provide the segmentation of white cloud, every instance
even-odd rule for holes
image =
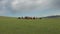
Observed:
[[[20,12],[26,12],[27,10],[27,12],[35,10],[33,11],[37,10],[36,11],[38,10],[41,11],[42,10],[46,10],[51,9],[49,10],[53,9],[57,9],[55,10],[60,9],[60,0],[0,0],[0,14],[3,13],[1,14],[6,13],[9,11],[13,13]],[[4,11],[3,12],[3,10],[4,10]]]
[[[18,10],[22,11],[25,10],[23,11],[28,10],[30,10],[28,11],[35,9],[42,9],[51,8],[49,7],[50,1],[51,0],[15,0],[12,2],[12,6],[14,10]]]
[[[58,1],[60,2],[59,0],[56,1],[57,0],[14,0],[12,3],[13,8],[17,10],[27,10],[36,9],[34,8],[38,9],[51,8],[58,8],[57,5],[58,7],[57,2],[59,4]],[[56,5],[55,6],[55,4],[56,4]],[[60,6],[60,5],[59,5],[59,6]]]

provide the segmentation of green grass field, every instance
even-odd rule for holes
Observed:
[[[0,34],[60,34],[60,18],[56,18],[44,19],[44,17],[41,21],[40,19],[32,20],[20,19],[12,18],[4,17],[0,17]]]

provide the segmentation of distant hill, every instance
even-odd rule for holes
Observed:
[[[52,16],[48,16],[43,18],[60,18],[60,15],[54,15]]]

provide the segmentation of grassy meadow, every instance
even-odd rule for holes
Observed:
[[[32,20],[24,19],[20,19],[7,17],[0,17],[0,34],[60,34],[60,18],[44,18],[40,20],[41,19]]]

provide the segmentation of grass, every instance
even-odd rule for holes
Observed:
[[[31,20],[21,19],[12,18],[0,17],[0,34],[60,34],[60,18],[56,18],[44,19],[40,20],[40,19],[35,20]]]

